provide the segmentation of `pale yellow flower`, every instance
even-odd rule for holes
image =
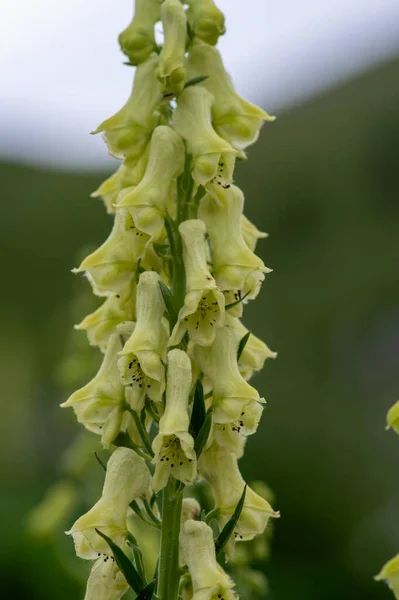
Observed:
[[[223,527],[231,517],[242,495],[245,484],[240,472],[235,454],[215,443],[203,453],[199,460],[199,472],[208,482],[212,488],[215,500],[215,507],[219,509],[220,521],[220,526]],[[244,504],[242,511],[234,532],[234,538],[237,542],[250,540],[264,531],[270,517],[279,517],[279,513],[274,511],[268,502],[256,493],[248,486],[246,492]],[[227,555],[231,556],[234,550],[234,539],[227,548]]]
[[[92,560],[97,558],[101,554],[111,557],[112,553],[107,543],[94,529],[98,529],[112,539],[114,543],[120,546],[124,543],[127,535],[127,512],[132,501],[146,493],[150,482],[150,475],[144,460],[132,450],[120,447],[115,450],[108,462],[104,485],[101,498],[89,511],[78,519],[67,533],[73,537],[76,553],[81,558]]]
[[[258,239],[263,239],[269,236],[268,234],[259,230],[243,213],[241,219],[241,224],[242,234],[245,242],[252,252],[256,252],[255,251]]]
[[[184,559],[187,564],[192,579],[193,593],[193,600],[238,600],[232,589],[235,586],[229,577],[217,562],[216,557],[212,529],[204,522],[192,520],[187,520],[182,527],[180,538],[181,545]]]
[[[387,429],[392,428],[393,428],[395,432],[399,434],[399,401],[397,401],[390,409],[388,412],[387,417]]]
[[[160,125],[156,128],[151,139],[149,158],[148,164],[143,179],[136,187],[124,189],[119,193],[117,209],[125,207],[129,210],[135,224],[139,230],[153,236],[159,236],[164,224],[164,218],[175,198],[176,188],[176,178],[183,172],[184,164],[184,145],[179,135],[169,127]]]
[[[162,362],[166,357],[166,349],[168,337],[168,324],[163,316],[165,307],[159,285],[160,277],[156,272],[146,271],[141,274],[137,288],[136,316],[137,320],[133,332],[121,350],[118,362],[118,368],[124,384],[130,386],[129,401],[134,410],[141,410],[146,395],[155,402],[160,402],[165,388],[165,376]]]
[[[213,0],[188,0],[189,8],[187,15],[188,21],[195,36],[208,44],[215,45],[217,42],[219,37],[225,33],[225,19],[223,14],[216,6]]]
[[[380,572],[375,578],[376,581],[380,581],[384,580],[392,591],[396,599],[399,600],[399,554],[398,554],[386,563],[383,567]]]
[[[184,304],[179,313],[178,320],[172,333],[169,345],[178,345],[187,330],[192,341],[201,345],[210,345],[214,339],[216,329],[222,326],[224,321],[224,296],[217,287],[214,279],[210,274],[207,264],[205,235],[206,231],[204,222],[198,219],[184,221],[178,228],[183,242],[183,255],[186,277],[186,294]]]
[[[134,16],[130,24],[119,36],[118,40],[122,51],[129,59],[131,64],[135,65],[146,61],[150,55],[156,48],[156,44],[154,34],[154,27],[156,22],[160,20],[160,8],[161,0],[135,0],[135,5]]]
[[[84,600],[120,600],[129,587],[124,576],[115,563],[113,557],[106,556],[98,559],[94,564],[91,570],[87,583]]]
[[[241,296],[247,295],[246,300],[254,299],[259,292],[265,273],[270,272],[261,259],[252,252],[244,241],[241,225],[241,219],[244,201],[243,192],[236,186],[232,186],[218,193],[218,200],[208,193],[204,196],[200,204],[199,215],[206,225],[212,248],[213,264],[213,273],[217,284],[220,289]]]
[[[185,54],[187,25],[185,12],[182,3],[178,0],[164,0],[161,9],[161,17],[164,35],[164,41],[159,59],[159,63],[157,71],[157,76],[163,87],[163,94],[175,94],[181,91],[184,86],[186,70],[185,69]]]
[[[158,108],[162,99],[162,93],[161,86],[155,75],[159,60],[156,55],[137,67],[132,92],[126,103],[116,114],[102,122],[93,133],[104,132],[104,137],[110,153],[117,158],[123,158],[139,159],[143,154],[159,119]]]
[[[212,107],[213,125],[217,133],[236,149],[241,150],[254,143],[258,138],[260,129],[264,121],[272,121],[276,119],[263,110],[240,97],[236,92],[230,77],[225,69],[219,52],[216,48],[204,43],[196,43],[191,50],[188,59],[188,78],[192,78],[204,75],[208,75],[207,79],[201,84],[213,95],[214,100]]]
[[[256,389],[246,382],[240,374],[237,363],[237,356],[238,340],[232,329],[228,327],[224,327],[217,330],[214,343],[209,347],[195,346],[194,351],[194,357],[201,370],[212,383],[212,398],[213,418],[215,426],[214,434],[220,443],[235,451],[240,449],[240,435],[252,435],[256,431],[263,409],[261,403],[266,402],[259,395]]]
[[[197,85],[186,88],[177,98],[177,106],[173,118],[173,128],[187,141],[189,152],[193,154],[193,167],[192,176],[197,185],[205,186],[212,181],[221,186],[229,187],[232,181],[236,152],[228,142],[220,137],[213,128],[211,111],[213,96],[203,87]]]
[[[165,411],[159,422],[159,433],[155,438],[152,445],[155,455],[153,461],[155,465],[155,471],[153,479],[153,488],[156,493],[166,486],[170,475],[186,484],[192,482],[196,475],[196,458],[194,450],[194,440],[188,431],[189,427],[188,402],[191,385],[191,364],[188,356],[183,350],[173,349],[168,354],[168,364]]]

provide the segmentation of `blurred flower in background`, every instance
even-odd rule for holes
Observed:
[[[258,245],[262,260],[274,270],[245,325],[279,352],[278,360],[255,382],[267,404],[258,437],[249,441],[244,467],[250,479],[266,480],[276,495],[283,518],[276,522],[271,557],[267,570],[271,599],[354,600],[391,598],[388,589],[372,580],[382,564],[398,551],[399,457],[394,433],[384,433],[386,411],[399,396],[399,288],[397,272],[399,209],[397,168],[399,80],[399,1],[341,0],[286,2],[219,0],[219,7],[226,13],[229,35],[221,38],[220,47],[239,92],[278,116],[278,120],[263,131],[259,142],[250,152],[251,161],[239,165],[237,183],[246,191],[248,217],[270,235]],[[64,534],[78,515],[88,510],[101,491],[102,468],[95,469],[90,437],[65,453],[79,426],[57,406],[98,369],[100,354],[86,345],[85,334],[71,328],[96,306],[86,281],[72,277],[70,269],[104,238],[110,226],[100,202],[88,196],[114,168],[101,140],[88,132],[129,97],[131,78],[116,40],[132,13],[132,0],[114,3],[104,0],[62,3],[3,0],[0,8],[1,82],[0,109],[0,167],[3,201],[0,240],[4,256],[0,319],[2,331],[2,488],[0,507],[4,516],[0,568],[6,598],[28,596],[34,600],[66,599],[82,596],[86,565],[75,562],[72,545]],[[91,473],[81,491],[74,486],[73,452],[86,455]],[[43,524],[40,509],[26,515],[44,496],[54,520]]]

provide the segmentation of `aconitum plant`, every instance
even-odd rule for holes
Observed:
[[[74,270],[85,274],[103,304],[78,325],[104,354],[98,374],[61,405],[73,409],[80,424],[99,437],[109,453],[102,494],[96,504],[69,528],[78,557],[92,562],[85,600],[118,600],[131,587],[138,598],[214,600],[238,599],[235,573],[249,599],[264,595],[262,575],[250,569],[251,556],[266,554],[266,545],[255,548],[255,538],[263,535],[270,517],[279,517],[269,503],[265,485],[247,486],[238,466],[248,436],[255,434],[266,402],[248,381],[274,353],[241,322],[243,310],[257,296],[268,269],[254,251],[259,238],[266,237],[244,215],[244,194],[233,182],[235,162],[246,158],[245,149],[257,140],[262,124],[274,118],[237,94],[216,45],[225,28],[224,16],[211,0],[136,0],[134,19],[118,38],[129,65],[136,66],[132,92],[125,105],[95,130],[102,133],[110,154],[122,161],[117,171],[92,195],[102,197],[107,211],[114,216],[112,231],[106,241]],[[156,540],[150,550],[139,542],[138,523]],[[156,40],[155,28],[162,28],[162,44]]]

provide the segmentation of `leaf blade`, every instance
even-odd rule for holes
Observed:
[[[251,333],[249,330],[240,340],[237,352],[237,361],[239,360],[244,349],[248,341],[251,334]]]
[[[125,577],[128,584],[137,594],[141,592],[145,584],[145,583],[134,566],[121,548],[114,543],[111,539],[96,528],[95,531],[106,541],[112,552],[116,563]]]
[[[241,514],[244,505],[247,487],[247,484],[245,486],[240,499],[231,517],[224,527],[220,534],[215,542],[215,548],[217,557],[221,552],[227,543],[233,533]]]
[[[194,449],[198,460],[208,439],[211,428],[212,422],[212,410],[210,409],[207,414],[204,422],[195,439],[194,445]]]
[[[206,418],[206,411],[204,399],[204,393],[202,383],[200,379],[198,379],[195,387],[193,407],[190,423],[190,430],[195,440],[204,423]]]

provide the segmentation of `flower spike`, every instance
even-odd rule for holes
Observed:
[[[157,492],[165,487],[170,475],[187,484],[194,480],[196,473],[196,459],[194,449],[194,440],[188,432],[189,425],[188,402],[191,385],[191,365],[189,357],[183,350],[173,349],[168,354],[168,368],[165,411],[159,423],[159,432],[153,442],[155,471],[153,481],[154,492]]]
[[[210,345],[214,340],[216,329],[222,326],[224,321],[224,296],[217,287],[215,281],[208,270],[206,253],[207,249],[205,238],[206,229],[203,221],[197,219],[186,221],[180,224],[179,230],[183,243],[183,254],[186,276],[186,293],[184,305],[179,313],[178,321],[175,327],[169,342],[170,346],[178,344],[183,337],[187,330],[191,340],[195,343],[202,345]]]

